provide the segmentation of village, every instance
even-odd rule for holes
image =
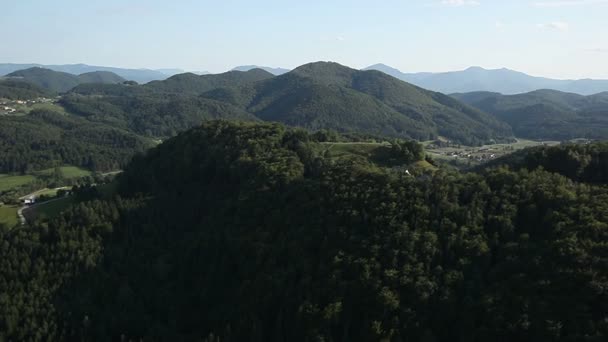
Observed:
[[[523,139],[517,139],[516,141],[509,143],[487,145],[476,147],[464,146],[446,141],[434,141],[425,143],[425,148],[430,155],[440,160],[449,161],[453,164],[465,166],[472,166],[484,163],[527,147],[542,146],[553,146],[561,143],[557,141],[535,141]]]
[[[55,103],[59,100],[56,98],[50,98],[42,97],[37,99],[25,100],[18,100],[0,99],[0,115],[15,115],[21,113],[25,113],[29,112],[29,108],[35,105],[40,104]]]

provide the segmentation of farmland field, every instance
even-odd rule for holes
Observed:
[[[12,175],[0,174],[0,192],[6,191],[32,182],[37,178],[32,175]]]
[[[31,208],[27,209],[22,213],[27,218],[28,222],[32,220],[53,217],[66,209],[75,202],[73,197],[65,197],[60,199],[47,202],[39,204]]]
[[[85,177],[91,175],[91,172],[74,166],[63,166],[59,168],[63,177],[64,178],[68,179]],[[52,175],[55,171],[54,167],[52,168],[34,172],[35,175]]]
[[[0,206],[0,225],[5,225],[8,227],[13,227],[18,224],[17,212],[18,208],[13,206]]]

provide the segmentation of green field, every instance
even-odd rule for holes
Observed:
[[[66,209],[75,202],[73,197],[65,197],[57,200],[52,200],[48,202],[39,204],[35,206],[24,211],[23,213],[26,217],[28,221],[39,219],[50,218],[55,216]]]
[[[77,167],[71,166],[63,166],[59,168],[62,174],[63,178],[69,179],[86,177],[91,175],[91,172]],[[34,172],[35,175],[51,175],[55,172],[55,168],[52,168]]]
[[[8,227],[13,227],[17,225],[18,224],[18,220],[17,213],[18,209],[17,207],[9,206],[0,206],[0,225],[5,225]]]
[[[355,155],[360,156],[367,158],[370,158],[381,149],[385,148],[390,145],[383,143],[365,143],[349,142],[345,143],[339,142],[334,142],[330,143],[322,143],[318,144],[318,151],[324,154],[329,152],[329,156],[336,158]]]
[[[34,181],[36,177],[32,175],[10,175],[0,174],[0,192],[7,191],[11,189],[25,185]]]
[[[13,115],[24,115],[29,114],[33,110],[37,109],[54,111],[61,114],[68,115],[64,108],[60,105],[55,103],[48,102],[46,103],[27,104],[23,105],[16,105],[12,106],[17,110]]]

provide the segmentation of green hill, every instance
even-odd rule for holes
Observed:
[[[281,76],[231,89],[215,89],[202,96],[227,102],[240,107],[265,121],[278,121],[289,125],[303,127],[314,130],[323,128],[341,131],[359,131],[373,134],[429,140],[441,135],[468,144],[477,144],[494,140],[503,140],[512,136],[509,127],[488,115],[441,94],[424,90],[377,71],[360,71],[332,63],[319,62],[305,65]]]
[[[86,73],[79,76],[67,73],[55,71],[38,67],[34,67],[28,69],[20,70],[10,73],[6,77],[25,81],[36,85],[49,91],[60,93],[64,93],[83,83],[119,83],[125,80],[110,72],[99,72],[101,71]]]
[[[558,146],[546,147],[538,147],[525,149],[492,161],[480,167],[480,171],[494,168],[498,166],[505,166],[515,170],[526,169],[531,171],[540,168],[551,172],[558,173],[575,181],[602,184],[608,184],[608,143],[604,142],[598,142],[586,144],[575,144],[571,143]]]
[[[259,69],[253,69],[245,72],[241,71],[231,71],[220,74],[198,75],[191,73],[178,74],[162,81],[154,81],[144,85],[144,87],[158,92],[168,93],[191,94],[200,94],[218,88],[235,86],[267,79],[274,77],[274,75],[266,71]]]
[[[153,146],[152,141],[123,130],[110,126],[89,121],[79,117],[46,110],[34,110],[27,116],[10,116],[1,118],[0,133],[0,173],[18,172],[22,173],[49,168],[60,165],[71,165],[83,167],[90,170],[107,171],[119,169],[125,165],[134,154],[144,151]]]
[[[70,74],[37,67],[32,67],[34,68],[16,71],[7,75],[9,77],[23,80],[34,84],[45,89],[55,92],[66,92],[76,86],[80,83],[77,76]]]
[[[452,94],[453,97],[490,114],[512,126],[515,136],[532,139],[557,140],[565,140],[577,138],[602,139],[608,139],[608,93],[602,93],[589,96],[585,96],[551,90],[540,90],[524,94],[506,96],[501,94],[484,92],[460,94]]]
[[[507,125],[484,113],[441,94],[427,91],[376,71],[359,71],[333,63],[312,63],[298,68],[291,72],[275,77],[265,71],[256,69],[246,72],[234,71],[217,75],[205,75],[183,74],[174,76],[164,81],[152,82],[145,85],[80,85],[72,90],[72,95],[65,97],[64,105],[79,115],[102,120],[122,121],[121,127],[152,136],[169,136],[198,124],[195,120],[203,120],[223,118],[228,119],[275,121],[312,130],[329,129],[344,132],[360,132],[374,135],[428,140],[443,136],[462,143],[475,145],[483,143],[508,140],[512,134]]]
[[[188,131],[135,158],[113,186],[75,188],[74,207],[55,217],[0,235],[0,268],[4,281],[0,281],[1,338],[8,341],[28,340],[31,335],[41,340],[96,341],[297,341],[439,341],[603,341],[608,333],[606,314],[608,216],[608,187],[576,182],[548,171],[494,169],[478,174],[462,174],[440,170],[413,177],[398,168],[383,168],[365,158],[379,146],[344,147],[331,153],[320,150],[314,134],[278,125],[214,121]]]
[[[111,72],[103,71],[96,71],[85,73],[78,75],[79,83],[83,84],[88,83],[114,84],[122,83],[126,81],[125,79]]]
[[[0,98],[8,99],[13,100],[22,100],[33,99],[41,97],[47,97],[52,95],[48,91],[34,84],[27,82],[19,80],[2,78],[0,81]]]

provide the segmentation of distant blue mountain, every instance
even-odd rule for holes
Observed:
[[[249,71],[253,69],[261,69],[266,71],[276,76],[284,74],[290,71],[289,69],[279,68],[266,67],[262,66],[251,65],[248,65],[244,66],[239,66],[232,69],[234,71],[242,71],[244,72]]]
[[[480,67],[472,67],[462,71],[438,73],[404,73],[399,70],[383,64],[376,64],[364,70],[378,70],[395,77],[423,88],[448,94],[474,92],[480,91],[495,92],[507,95],[525,93],[541,89],[549,89],[585,95],[590,95],[602,92],[608,91],[608,80],[593,80],[589,79],[577,80],[559,80],[532,76],[505,68],[501,69],[488,70]]]
[[[0,77],[19,70],[28,69],[35,67],[49,69],[54,71],[63,72],[75,75],[99,71],[111,72],[127,80],[131,80],[140,83],[146,83],[155,80],[163,80],[176,74],[182,73],[185,71],[178,69],[161,69],[157,70],[143,69],[132,69],[98,66],[94,66],[83,64],[55,65],[29,64],[17,64],[8,63],[4,64],[0,64]]]

